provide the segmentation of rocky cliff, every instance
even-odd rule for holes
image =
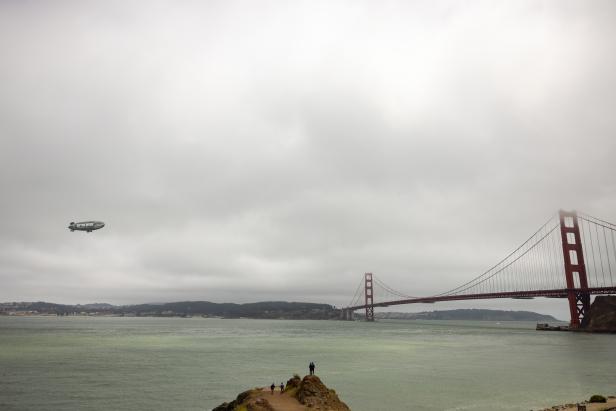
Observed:
[[[243,392],[234,400],[228,403],[223,403],[211,411],[313,411],[351,411],[349,407],[339,399],[335,391],[325,386],[317,376],[306,376],[302,379],[298,376],[293,376],[287,383],[283,392],[277,391],[272,393],[268,387],[254,389]]]
[[[334,390],[326,387],[318,377],[314,375],[307,375],[302,380],[297,376],[295,376],[287,382],[287,389],[299,402],[312,410],[333,411],[350,411],[350,408],[343,402],[339,398]]]
[[[591,306],[590,313],[590,319],[588,325],[585,329],[586,331],[597,332],[616,332],[616,296],[597,296]]]

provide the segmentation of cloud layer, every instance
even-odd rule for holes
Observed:
[[[613,177],[616,148],[616,31],[610,17],[616,12],[613,2],[343,2],[100,2],[66,1],[48,3],[9,1],[0,4],[0,187],[0,300],[44,300],[70,303],[99,301],[126,303],[196,299],[219,301],[298,300],[344,304],[349,300],[363,272],[372,271],[385,282],[411,295],[431,294],[454,287],[481,272],[518,245],[558,208],[577,209],[616,222],[616,183]],[[92,234],[67,231],[69,221],[102,219],[108,226]],[[567,313],[563,302],[525,302],[524,308],[536,306],[556,314]],[[483,302],[499,308],[519,308],[518,302]]]

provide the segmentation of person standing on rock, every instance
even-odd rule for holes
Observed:
[[[281,395],[283,394],[284,388],[284,384],[285,383],[281,382],[280,387]]]
[[[315,366],[314,362],[310,362],[309,367],[310,375],[314,375],[315,367]]]
[[[274,394],[275,386],[274,382],[273,381],[270,387],[271,389],[271,393],[272,395]]]

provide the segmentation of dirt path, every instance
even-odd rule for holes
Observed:
[[[269,387],[263,387],[259,394],[256,398],[260,397],[265,399],[271,404],[275,411],[308,411],[309,409],[298,402],[296,398],[290,396],[285,393],[280,394],[280,389],[277,387],[273,395],[272,395]]]

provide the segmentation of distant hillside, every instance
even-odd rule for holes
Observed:
[[[240,304],[230,303],[215,303],[204,301],[185,301],[153,305],[147,304],[117,307],[113,311],[120,313],[134,313],[138,315],[200,315],[215,316],[227,318],[262,318],[311,319],[327,319],[339,317],[339,311],[326,304],[291,302],[264,302]]]
[[[481,309],[458,309],[456,310],[450,310],[414,313],[387,312],[381,313],[375,313],[375,317],[379,319],[394,319],[417,320],[464,320],[487,321],[535,321],[542,322],[559,321],[551,316],[528,311],[509,311]]]
[[[119,306],[101,303],[78,305],[67,305],[44,302],[18,302],[0,303],[0,315],[31,315],[44,314],[67,315],[102,315],[135,316],[178,317],[198,316],[232,318],[277,319],[340,319],[340,311],[331,305],[311,303],[273,301],[241,304],[229,303],[216,303],[205,301],[185,301],[181,302],[159,303]],[[413,313],[389,312],[375,314],[376,319],[433,320],[474,320],[497,321],[525,321],[548,322],[559,321],[553,317],[527,311],[510,311],[475,309],[460,309],[454,310]],[[362,317],[359,311],[354,314],[358,320]]]
[[[44,302],[28,302],[0,303],[0,313],[5,315],[42,314],[70,315],[77,314],[100,315],[135,316],[151,316],[182,317],[202,315],[214,317],[237,318],[304,319],[338,319],[341,313],[331,305],[323,304],[296,302],[263,302],[242,304],[226,303],[216,303],[205,301],[185,301],[159,304],[147,304],[120,306],[100,303],[81,305],[67,305]]]

